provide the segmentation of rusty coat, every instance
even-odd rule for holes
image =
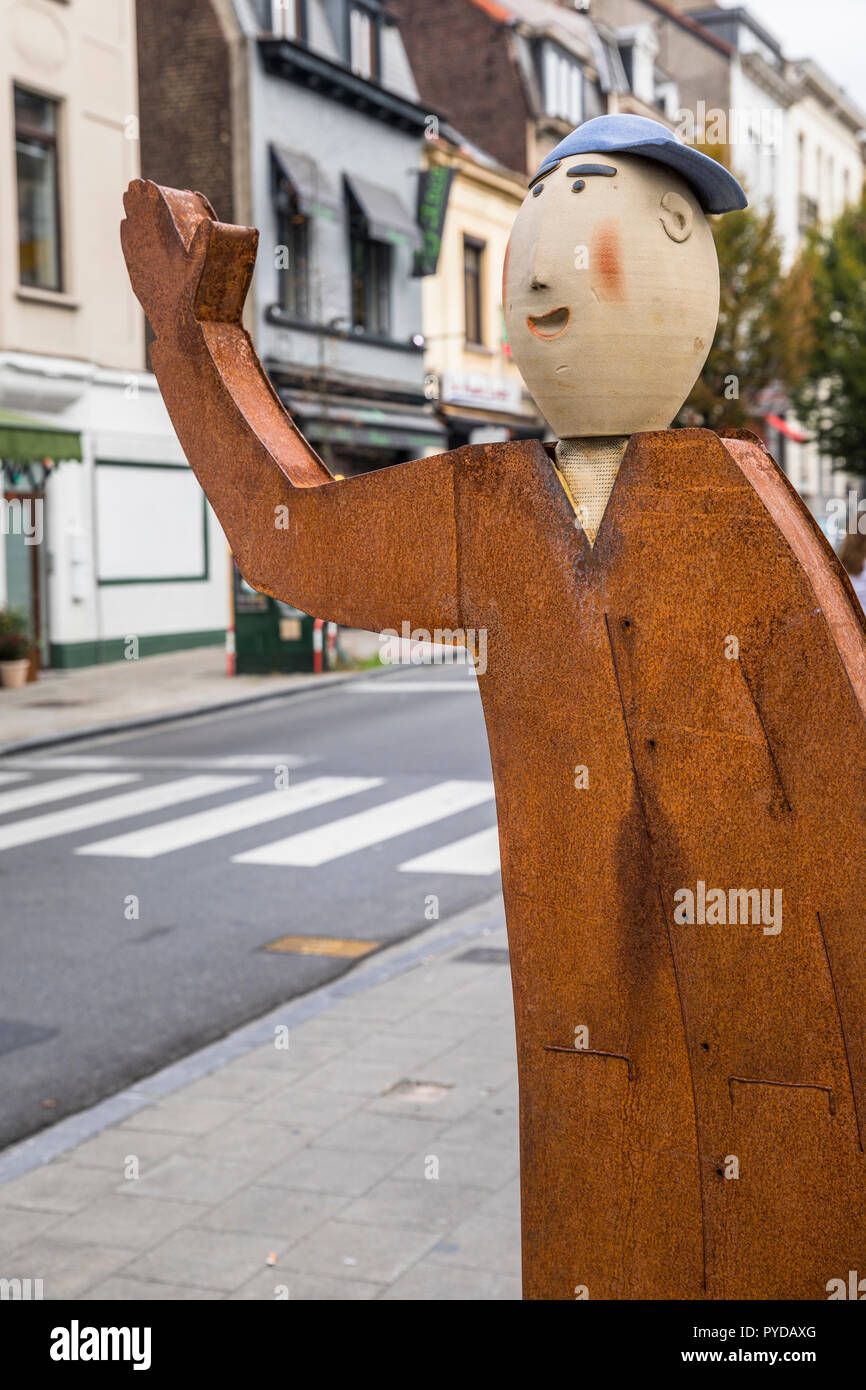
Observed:
[[[518,1042],[525,1296],[531,1298],[826,1299],[828,1282],[862,1267],[866,1248],[866,943],[863,928],[866,766],[866,629],[846,576],[801,502],[757,440],[694,430],[637,434],[630,441],[594,547],[584,537],[548,452],[537,442],[475,446],[336,483],[283,413],[239,320],[255,253],[255,233],[218,224],[204,199],[136,183],[128,194],[124,244],[133,283],[158,335],[153,362],[174,426],[250,584],[327,620],[372,629],[487,629],[487,671],[479,678],[495,783]],[[674,895],[703,881],[709,888],[782,890],[782,928],[678,923]]]

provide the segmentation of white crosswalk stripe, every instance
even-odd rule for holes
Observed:
[[[297,769],[314,760],[311,756],[275,753],[271,754],[230,755],[221,757],[151,756],[65,755],[54,757],[15,757],[10,765],[30,771],[94,771],[118,768],[138,768],[143,772],[167,769],[198,771],[216,771],[273,770],[279,767]],[[6,777],[19,779],[23,774],[0,774],[0,782]]]
[[[496,873],[500,867],[498,829],[494,826],[406,861],[398,866],[400,871],[417,873],[469,875],[490,875]]]
[[[136,774],[116,774],[91,774],[65,778],[47,782],[29,784],[11,791],[0,793],[0,816],[48,802],[68,799],[141,780]]]
[[[483,803],[493,798],[492,783],[454,780],[441,783],[372,808],[233,857],[235,863],[314,867],[403,834]]]
[[[223,775],[200,775],[168,782],[58,811],[51,812],[0,827],[0,851],[91,828],[118,820],[161,810],[169,806],[249,785],[257,778]]]
[[[78,848],[75,853],[82,855],[150,859],[174,851],[225,836],[379,786],[384,779],[373,778],[325,776],[306,781],[286,788],[236,800],[224,805],[158,824]]]

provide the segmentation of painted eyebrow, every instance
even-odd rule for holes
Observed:
[[[589,163],[580,165],[573,166],[565,172],[567,177],[581,177],[585,175],[602,175],[610,177],[616,175],[617,171],[616,167],[607,165]]]
[[[562,160],[558,160],[535,176],[528,185],[528,190],[530,190],[537,184],[560,167]]]

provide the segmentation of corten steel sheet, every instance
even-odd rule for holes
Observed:
[[[495,779],[518,1041],[525,1297],[618,1299],[827,1298],[827,1282],[862,1268],[866,1233],[866,952],[862,921],[866,851],[866,631],[846,576],[798,497],[756,439],[689,429],[633,435],[593,548],[580,529],[548,452],[537,441],[476,446],[337,483],[290,422],[270,387],[239,319],[255,255],[256,233],[217,224],[205,199],[136,182],[127,194],[123,244],[134,287],[157,334],[153,365],[177,432],[250,584],[325,619],[368,628],[486,628],[488,670],[479,678]],[[709,888],[782,891],[782,927],[678,923],[673,895],[702,881]]]

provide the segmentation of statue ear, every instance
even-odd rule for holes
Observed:
[[[685,198],[672,190],[664,193],[660,201],[659,216],[665,231],[670,238],[676,242],[683,242],[688,239],[693,230],[694,218],[692,208]]]

